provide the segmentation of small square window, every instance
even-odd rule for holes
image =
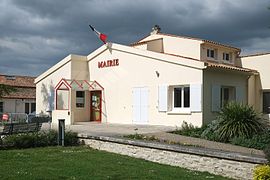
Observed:
[[[222,107],[226,106],[229,102],[234,101],[235,101],[235,96],[236,92],[235,87],[233,87],[227,86],[229,87],[224,86],[226,87],[221,87],[220,92],[220,97],[221,95],[220,99],[221,107]]]
[[[76,91],[76,107],[81,107],[79,108],[84,107],[85,101],[85,92],[83,91]]]
[[[211,58],[215,58],[215,50],[213,49],[207,49],[207,57]]]
[[[190,87],[186,87],[182,86],[184,87],[175,87],[173,93],[173,108],[189,108],[190,106]]]
[[[228,53],[223,53],[223,60],[228,61],[230,61],[230,54]]]

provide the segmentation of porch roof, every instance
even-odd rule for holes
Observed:
[[[96,81],[80,80],[70,79],[66,79],[62,78],[55,87],[55,90],[78,90],[82,91],[89,90],[89,91],[94,90],[103,90],[104,88]]]

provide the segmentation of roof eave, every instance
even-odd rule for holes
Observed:
[[[202,40],[203,42],[204,43],[213,45],[218,46],[222,46],[229,49],[234,49],[234,50],[239,52],[240,54],[241,50],[240,48],[239,48],[228,45],[227,45],[220,43],[209,40]]]
[[[221,69],[231,71],[236,71],[242,73],[253,75],[257,75],[259,74],[258,71],[251,69],[244,68],[232,66],[227,65],[223,64],[218,64],[214,63],[204,62],[206,69],[212,68],[213,69]]]

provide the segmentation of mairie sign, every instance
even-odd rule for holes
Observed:
[[[110,60],[98,62],[98,68],[102,68],[115,66],[119,66],[119,59],[114,59]]]

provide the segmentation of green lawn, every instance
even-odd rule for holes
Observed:
[[[101,151],[99,151],[84,147],[48,147],[42,148],[16,150],[0,150],[0,179],[59,179],[163,179],[161,180],[168,179],[194,179],[198,180],[203,179],[227,179],[222,177],[209,174],[210,173],[192,171],[176,167],[154,163],[143,160]]]

